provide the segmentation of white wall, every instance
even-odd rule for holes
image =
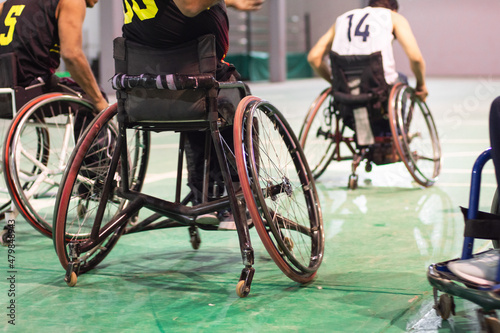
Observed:
[[[500,76],[500,41],[498,36],[500,29],[500,21],[498,17],[500,10],[500,0],[482,0],[478,1],[462,0],[400,0],[400,13],[408,19],[411,25],[427,64],[427,72],[429,76],[482,76],[487,75]],[[409,67],[404,54],[398,47],[395,52],[398,69],[410,73]]]

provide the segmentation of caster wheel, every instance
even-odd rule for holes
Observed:
[[[500,333],[500,322],[498,318],[494,317],[485,317],[484,319],[486,327],[487,332],[490,333]]]
[[[358,186],[358,181],[357,177],[353,177],[351,176],[349,177],[348,188],[353,190],[357,188]]]
[[[236,287],[236,291],[237,295],[241,298],[247,297],[250,291],[250,288],[246,285],[245,280],[240,280],[237,285]]]
[[[189,229],[190,237],[190,242],[194,250],[198,250],[200,246],[201,242],[201,239],[197,229],[195,228],[191,228]]]
[[[1,237],[0,240],[0,244],[3,246],[8,246],[9,242],[8,235],[8,230],[4,228],[0,233]]]
[[[67,284],[69,287],[73,287],[77,284],[77,280],[78,278],[76,273],[75,272],[71,272],[71,275],[69,281],[66,281],[66,278],[65,280]]]
[[[437,314],[444,320],[447,320],[450,316],[450,315],[455,313],[455,306],[454,302],[453,297],[447,294],[442,294],[439,298],[439,300],[436,309]]]

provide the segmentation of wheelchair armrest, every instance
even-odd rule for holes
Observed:
[[[338,92],[333,92],[333,96],[335,101],[343,104],[349,105],[353,105],[366,104],[374,99],[374,98],[373,94],[369,93],[364,93],[357,95],[353,95],[348,93]]]
[[[147,74],[134,75],[120,74],[116,74],[112,79],[112,87],[116,90],[121,90],[139,87],[147,89],[183,90],[192,89],[205,89],[216,88],[220,85],[211,74],[188,75],[180,74],[169,74],[165,75]]]

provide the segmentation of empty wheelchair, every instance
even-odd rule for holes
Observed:
[[[294,281],[306,283],[313,279],[322,260],[324,238],[321,212],[313,178],[297,139],[281,113],[271,103],[250,95],[242,82],[219,82],[214,79],[216,64],[214,36],[208,35],[178,47],[164,50],[145,47],[120,38],[115,40],[114,53],[117,74],[113,79],[113,85],[117,91],[118,103],[101,113],[89,127],[75,148],[59,189],[54,222],[54,245],[61,264],[66,270],[65,280],[70,287],[76,284],[78,275],[91,269],[105,258],[122,235],[141,231],[172,227],[187,227],[192,247],[197,250],[200,245],[200,230],[217,230],[217,226],[196,223],[198,215],[229,209],[233,212],[244,266],[235,291],[241,298],[248,295],[254,272],[254,251],[251,243],[246,211],[271,257],[283,272]],[[150,136],[163,131],[180,132],[175,193],[175,200],[169,201],[142,192],[150,146]],[[224,180],[225,192],[209,201],[209,185],[208,169],[204,175],[202,202],[193,202],[193,191],[182,197],[182,178],[185,137],[191,130],[206,134],[205,161],[208,166],[214,157],[219,165]],[[106,138],[114,118],[118,120],[118,132],[116,138],[103,145],[99,142]],[[233,141],[227,141],[220,133],[232,125]],[[144,208],[155,213],[144,218],[138,213]],[[133,140],[128,140],[131,132],[142,133]],[[145,74],[154,68],[155,74]]]
[[[59,183],[71,151],[85,126],[90,123],[96,113],[90,102],[84,99],[80,93],[69,86],[61,83],[54,75],[48,82],[41,82],[25,88],[17,85],[16,56],[12,53],[0,55],[1,86],[0,91],[0,118],[3,128],[2,136],[4,140],[1,160],[5,186],[2,192],[6,193],[6,199],[0,209],[3,217],[8,212],[12,212],[9,218],[14,218],[18,212],[37,230],[48,237],[52,237],[52,215]],[[5,243],[4,236],[1,243]]]
[[[362,161],[366,160],[366,172],[372,171],[372,164],[381,165],[402,161],[415,181],[419,184],[426,187],[433,185],[439,175],[441,153],[439,139],[433,118],[426,104],[416,97],[413,89],[404,83],[397,83],[391,87],[385,81],[380,52],[364,56],[341,56],[331,51],[332,75],[332,86],[322,91],[310,107],[300,131],[299,140],[307,158],[313,174],[316,179],[322,175],[332,161],[352,160],[352,172],[349,178],[348,187],[354,189],[358,186],[356,170]]]
[[[469,202],[468,209],[462,208],[465,222],[463,247],[461,257],[433,264],[429,266],[427,273],[428,280],[433,288],[434,301],[437,314],[446,320],[455,314],[455,307],[454,296],[468,300],[478,305],[477,314],[483,331],[490,332],[500,332],[500,323],[495,310],[500,309],[500,272],[497,272],[495,284],[484,284],[464,279],[456,275],[448,268],[451,262],[468,259],[480,253],[474,253],[474,243],[476,239],[491,240],[494,249],[500,249],[500,207],[498,193],[498,188],[493,198],[490,213],[479,211],[479,205],[481,178],[483,167],[491,159],[490,148],[479,155],[472,169]]]

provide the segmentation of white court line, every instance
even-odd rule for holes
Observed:
[[[471,174],[472,172],[472,167],[469,169],[442,169],[440,174],[442,175],[445,174]],[[482,174],[494,174],[494,170],[492,169],[483,169],[482,172]]]
[[[470,188],[470,182],[464,183],[448,183],[440,182],[439,179],[436,183],[440,188],[445,187],[465,187]],[[494,188],[498,187],[495,185],[497,184],[489,183],[484,183],[486,184],[481,184],[481,187]]]
[[[457,152],[447,153],[443,153],[443,157],[445,158],[454,157],[468,157],[473,156],[477,157],[483,152],[481,151],[477,151],[473,152]],[[486,146],[485,149],[487,148]]]
[[[487,144],[489,147],[490,141],[487,139],[441,139],[440,142],[441,144],[445,143],[446,144]]]

